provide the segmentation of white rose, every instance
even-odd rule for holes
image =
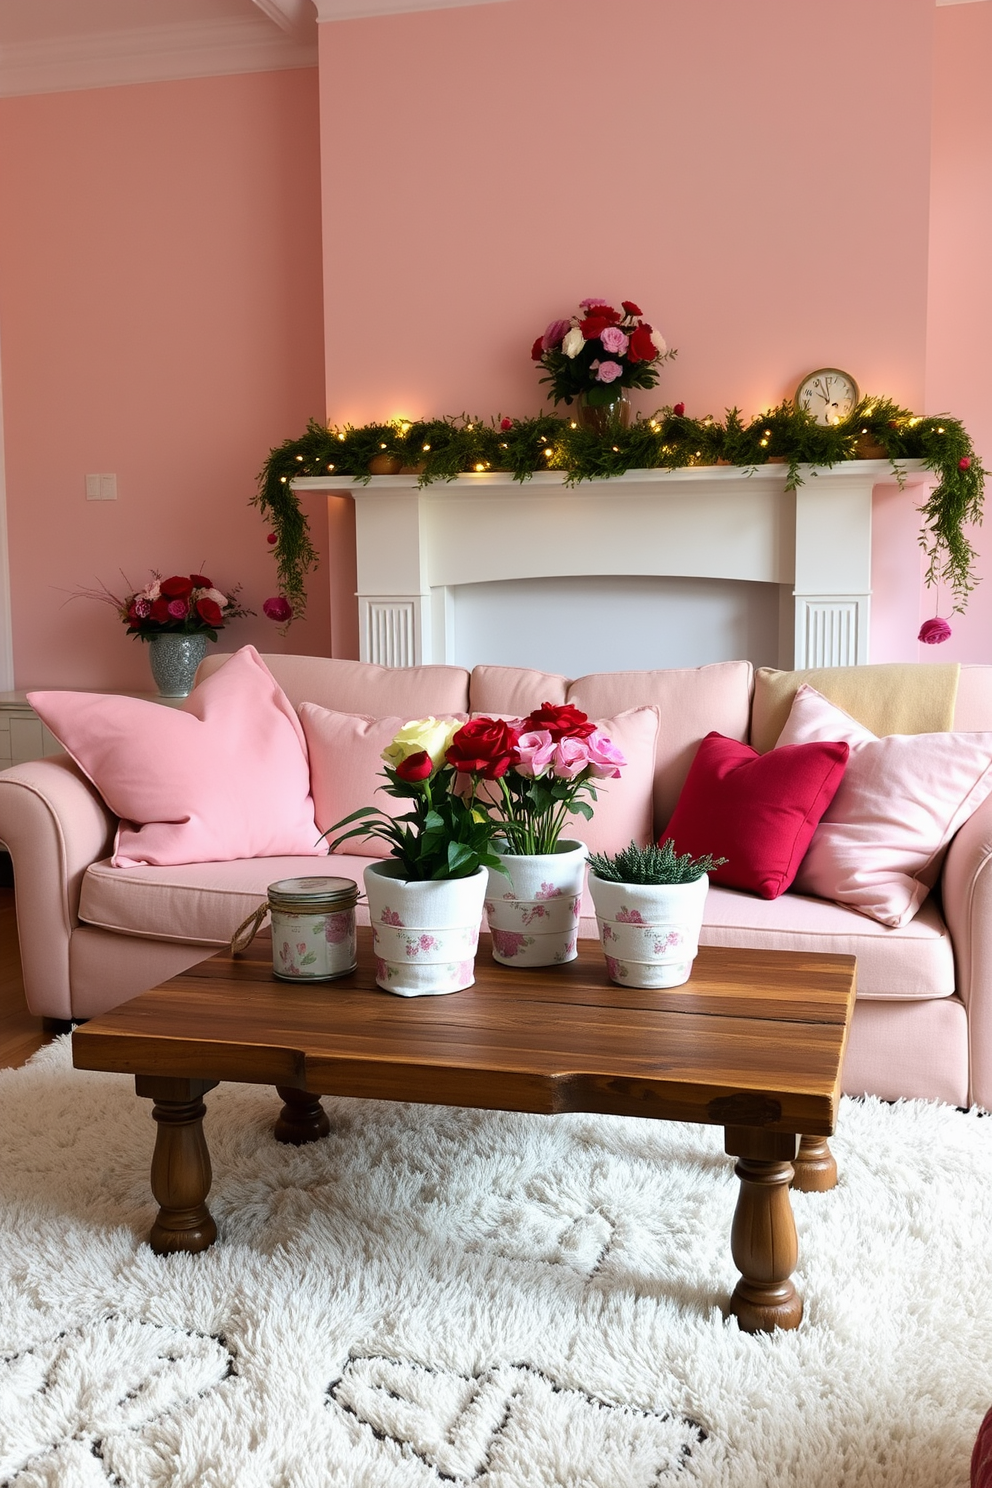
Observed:
[[[225,609],[229,603],[228,597],[216,588],[211,588],[204,591],[201,597],[213,600],[221,610]]]
[[[664,355],[668,349],[665,341],[659,331],[653,328],[650,334],[651,339],[657,350],[659,356]]]
[[[565,335],[561,344],[561,350],[567,356],[574,359],[582,349],[585,343],[582,332],[577,326],[573,326]]]

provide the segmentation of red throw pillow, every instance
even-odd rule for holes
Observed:
[[[780,896],[792,882],[816,828],[840,784],[849,754],[848,743],[828,741],[786,746],[762,755],[747,745],[712,731],[702,740],[664,837],[673,839],[677,852],[727,857],[728,861],[709,875],[715,884],[751,891],[768,900]]]

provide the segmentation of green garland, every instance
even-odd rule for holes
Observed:
[[[291,483],[294,478],[334,475],[369,481],[371,461],[391,456],[423,486],[470,471],[501,470],[523,483],[537,470],[565,471],[567,484],[620,475],[629,470],[731,464],[751,472],[770,461],[788,464],[788,486],[800,486],[802,465],[827,467],[852,459],[888,456],[900,486],[906,480],[902,460],[918,459],[940,479],[921,511],[920,542],[928,558],[926,585],[945,584],[954,599],[953,612],[963,613],[975,582],[976,553],[963,528],[981,523],[985,471],[962,424],[949,416],[919,417],[888,399],[865,397],[847,420],[826,429],[789,400],[746,424],[737,408],[728,411],[724,420],[694,419],[669,407],[603,434],[551,413],[525,419],[483,421],[469,417],[337,427],[310,421],[305,435],[271,450],[259,477],[259,489],[252,502],[273,527],[279,586],[298,619],[306,612],[305,577],[318,563],[306,518]]]

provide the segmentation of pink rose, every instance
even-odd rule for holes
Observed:
[[[275,596],[265,600],[262,607],[266,617],[278,623],[284,623],[291,619],[293,614],[292,607],[284,596]]]
[[[585,772],[591,761],[586,740],[569,737],[560,740],[555,747],[553,771],[556,778],[573,781]]]
[[[602,730],[597,729],[585,741],[589,759],[589,773],[594,778],[619,778],[621,768],[628,763],[622,753]]]
[[[170,617],[177,620],[184,619],[188,613],[189,605],[185,599],[175,598],[168,602],[167,608]]]
[[[580,301],[580,310],[588,311],[598,307],[607,307],[609,302],[604,299],[592,297]]]
[[[521,734],[516,744],[516,755],[513,767],[516,773],[525,778],[540,778],[550,769],[555,753],[555,743],[550,732],[546,730],[533,730]]]
[[[599,382],[608,384],[613,382],[622,375],[623,369],[619,363],[608,360],[601,362],[597,370],[596,377]]]
[[[547,351],[559,345],[566,333],[570,328],[570,321],[560,319],[550,322],[542,338],[542,350]]]
[[[918,634],[918,641],[928,644],[940,644],[950,638],[952,631],[948,622],[941,617],[935,617],[924,622]]]
[[[629,341],[627,334],[615,326],[607,326],[601,334],[600,339],[605,350],[615,355],[623,355],[627,352]]]

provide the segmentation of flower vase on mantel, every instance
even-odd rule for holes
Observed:
[[[575,412],[575,421],[579,426],[604,437],[615,429],[626,429],[630,424],[631,410],[629,396],[624,388],[615,386],[598,390],[599,398],[607,391],[610,395],[605,401],[590,403],[590,393],[581,392],[576,395]]]
[[[205,655],[208,642],[208,636],[202,632],[193,634],[163,633],[149,637],[149,659],[152,675],[161,697],[180,698],[188,696],[194,684],[196,672]]]
[[[503,871],[490,870],[485,905],[492,942],[492,957],[501,964],[518,967],[535,967],[565,963],[576,958],[580,911],[587,854],[585,843],[562,839],[553,853],[533,855],[505,853],[495,844]]]

